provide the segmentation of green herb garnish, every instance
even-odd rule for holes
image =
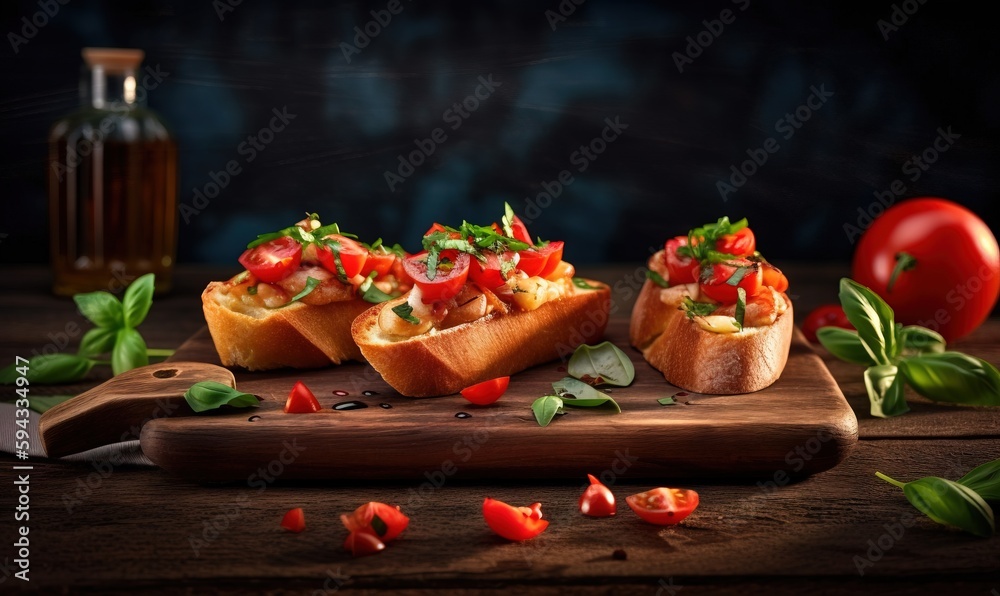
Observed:
[[[916,326],[902,326],[895,323],[893,310],[873,291],[845,277],[840,283],[840,300],[848,319],[857,331],[825,327],[817,331],[817,338],[830,353],[843,360],[868,366],[864,376],[873,416],[888,417],[906,413],[909,409],[905,400],[904,385],[908,384],[918,393],[934,401],[969,405],[1000,406],[1000,374],[992,364],[981,359],[957,352],[948,352],[943,337],[931,330]]]
[[[635,373],[633,364],[627,355],[611,342],[606,341],[594,346],[582,345],[577,348],[568,363],[568,374],[586,383],[593,385],[608,385],[625,387],[633,382]]]
[[[582,289],[591,290],[598,290],[602,287],[591,285],[586,279],[578,277],[573,277],[572,281],[575,287]]]
[[[735,318],[739,329],[742,331],[744,324],[746,305],[746,292],[744,288],[738,286],[737,291],[737,300],[735,312]]]
[[[277,309],[286,307],[298,301],[314,291],[316,287],[322,283],[320,280],[312,277],[308,277],[304,288],[286,303],[272,308]]]
[[[977,468],[957,482],[932,476],[905,483],[896,480],[880,472],[876,472],[877,477],[902,489],[910,503],[937,523],[955,527],[978,536],[988,538],[995,532],[995,521],[993,511],[983,495],[998,496],[998,488],[997,471],[1000,467],[1000,460],[995,460]]]
[[[240,408],[245,407],[258,407],[259,399],[252,394],[241,392],[236,389],[215,381],[203,381],[195,384],[185,392],[184,397],[191,409],[196,412],[200,412],[217,409],[223,405],[227,405]]]
[[[653,282],[657,285],[663,288],[667,288],[671,286],[660,274],[655,271],[647,269],[645,273],[646,278]]]
[[[392,308],[392,311],[398,316],[409,323],[416,325],[416,324],[420,324],[420,320],[416,317],[412,315],[413,307],[406,303],[403,303]]]
[[[392,299],[393,297],[379,289],[373,282],[374,278],[379,274],[373,270],[366,279],[359,285],[358,289],[362,299],[368,302],[378,304]]]
[[[689,319],[693,319],[696,316],[707,316],[712,314],[718,307],[718,305],[711,303],[698,302],[693,300],[689,296],[685,296],[680,307],[685,313]]]

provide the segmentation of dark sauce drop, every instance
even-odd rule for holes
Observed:
[[[689,395],[687,392],[677,392],[674,397],[685,397]]]
[[[365,396],[372,396],[379,395],[379,393],[375,391],[370,390],[366,390],[361,393]]]
[[[471,414],[464,412],[459,412],[455,414],[455,417],[458,418],[462,419],[471,418],[472,416]]]
[[[333,405],[332,408],[339,411],[363,409],[369,407],[366,403],[358,401],[345,401]]]
[[[568,369],[564,366],[560,366],[556,369],[558,373],[559,372],[566,372],[567,370]]]
[[[392,409],[393,406],[391,404],[387,403],[380,403],[379,406],[384,409]]]
[[[346,396],[350,394],[346,391],[340,390],[334,390],[332,393],[337,396]]]
[[[250,422],[253,422],[262,418],[258,415],[254,415],[248,418],[249,423]]]

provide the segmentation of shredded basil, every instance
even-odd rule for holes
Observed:
[[[577,288],[589,290],[598,290],[602,287],[591,285],[586,279],[578,277],[573,277],[572,280],[573,283]]]
[[[294,296],[287,303],[274,307],[270,307],[273,309],[278,309],[286,307],[289,305],[298,301],[312,292],[316,287],[322,283],[320,280],[312,277],[308,277],[304,289]]]
[[[726,282],[729,286],[736,286],[740,283],[747,273],[749,267],[740,266],[736,268],[734,272]]]
[[[693,319],[696,316],[706,316],[710,315],[716,310],[717,306],[716,304],[699,302],[695,301],[688,296],[685,296],[680,307],[685,313],[689,319]]]
[[[657,285],[663,288],[667,288],[671,286],[668,281],[664,279],[661,275],[656,272],[652,270],[646,270],[645,274],[647,279],[651,280],[653,282]]]
[[[363,283],[359,285],[358,289],[361,294],[361,298],[368,302],[378,304],[392,299],[392,297],[381,290],[372,282],[377,275],[377,272],[372,271]]]
[[[738,286],[737,291],[737,295],[738,295],[735,312],[735,318],[738,324],[739,330],[742,330],[744,326],[746,303],[746,292],[744,288]]]
[[[398,316],[409,323],[416,325],[416,324],[420,324],[420,320],[412,315],[413,307],[406,303],[403,303],[392,308],[392,311]]]

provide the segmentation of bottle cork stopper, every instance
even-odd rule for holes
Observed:
[[[102,67],[106,73],[117,74],[136,70],[141,64],[144,57],[144,51],[139,49],[111,48],[93,48],[89,47],[82,50],[82,56],[88,67],[92,69],[98,66]]]

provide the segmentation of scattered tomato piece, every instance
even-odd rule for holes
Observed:
[[[304,383],[297,381],[293,387],[286,402],[284,409],[285,413],[313,413],[321,410],[321,407],[317,399]]]
[[[381,541],[378,537],[365,530],[351,531],[345,540],[344,545],[345,549],[349,550],[355,557],[375,554],[385,549],[385,543]]]
[[[505,376],[476,384],[461,390],[461,395],[473,404],[482,405],[488,405],[497,401],[505,392],[509,386],[510,376]]]
[[[489,498],[485,498],[483,506],[483,514],[487,524],[496,533],[507,540],[519,541],[529,539],[538,535],[546,529],[549,521],[541,519],[541,503],[534,503],[528,507],[513,507],[503,502]]]
[[[588,474],[590,484],[581,496],[579,502],[579,507],[582,514],[593,517],[609,517],[616,514],[616,505],[615,498],[612,492],[593,475]]]
[[[818,343],[817,333],[818,329],[828,326],[840,327],[853,330],[854,328],[849,321],[841,305],[839,304],[826,304],[818,307],[809,314],[802,323],[801,327],[804,334],[811,343]]]
[[[386,543],[396,539],[408,525],[410,519],[401,512],[398,506],[394,507],[380,502],[368,502],[358,508],[350,514],[341,514],[341,520],[349,534],[343,546],[357,556],[373,554],[384,549]]]
[[[676,524],[692,513],[697,507],[699,503],[699,497],[697,492],[687,489],[678,489],[659,487],[626,498],[627,504],[639,517],[650,523],[658,525],[671,525]]]
[[[297,533],[302,532],[305,528],[305,520],[303,508],[294,508],[285,513],[281,522],[281,527],[291,532]]]

